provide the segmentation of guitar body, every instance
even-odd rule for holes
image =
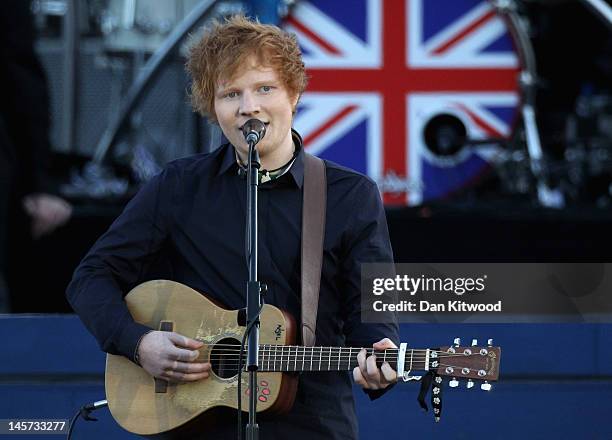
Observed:
[[[175,384],[155,379],[144,370],[123,356],[107,355],[105,380],[106,396],[112,416],[125,430],[142,435],[170,434],[174,430],[204,423],[207,415],[214,414],[214,409],[224,407],[237,409],[237,388],[238,380],[236,363],[223,360],[232,348],[223,348],[240,344],[245,328],[237,324],[238,312],[223,309],[196,291],[179,283],[163,280],[145,282],[133,289],[125,298],[128,307],[135,321],[155,329],[171,330],[204,343],[198,359],[202,362],[211,362],[213,366],[210,377],[196,382]],[[257,376],[259,387],[257,412],[281,413],[291,409],[297,388],[296,376],[280,372],[259,372]],[[288,345],[293,343],[295,338],[295,324],[291,316],[270,305],[264,305],[260,318],[267,326],[260,328],[260,344]],[[242,391],[242,410],[248,411],[248,374],[243,374]]]

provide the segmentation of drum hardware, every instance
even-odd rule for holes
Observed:
[[[457,116],[447,113],[441,113],[432,117],[425,125],[423,132],[424,139],[426,147],[434,154],[439,157],[451,158],[453,156],[459,156],[463,149],[476,150],[488,149],[494,145],[499,146],[506,150],[511,147],[512,141],[505,138],[488,138],[476,139],[468,138],[466,125]],[[502,153],[498,158],[506,156]]]
[[[510,28],[518,45],[522,59],[523,69],[520,75],[519,82],[521,88],[523,101],[521,107],[523,127],[529,160],[530,169],[536,181],[538,200],[542,206],[554,208],[562,208],[565,204],[563,193],[558,189],[549,187],[546,176],[542,167],[543,155],[538,126],[536,119],[536,105],[535,100],[537,73],[535,55],[527,31],[527,24],[518,13],[516,2],[512,0],[493,0],[492,3],[498,13],[505,17],[511,25]]]
[[[588,84],[583,85],[582,95],[578,97],[574,111],[561,117],[566,119],[565,132],[549,134],[547,144],[543,146],[539,138],[539,130],[535,120],[536,108],[534,99],[536,88],[542,86],[543,81],[536,76],[534,52],[527,37],[528,23],[518,11],[519,2],[503,0],[493,3],[506,12],[516,34],[525,67],[519,79],[526,104],[523,108],[523,132],[517,140],[517,145],[526,144],[528,157],[521,151],[503,152],[495,164],[503,185],[519,192],[528,192],[535,177],[541,205],[552,207],[563,207],[567,201],[580,202],[594,202],[601,207],[612,205],[612,98],[609,88],[599,95],[595,95]],[[588,6],[610,26],[612,18],[612,7],[597,0],[582,0]],[[531,176],[525,174],[526,169],[530,171]],[[550,191],[551,186],[556,190]]]
[[[584,192],[590,181],[606,174],[610,166],[610,146],[605,143],[605,139],[586,139],[583,135],[567,136],[567,149],[562,157],[551,159],[540,139],[540,128],[536,122],[535,89],[541,84],[535,70],[535,59],[527,33],[528,23],[519,8],[521,2],[510,0],[498,0],[492,2],[498,12],[512,24],[511,28],[522,63],[522,71],[518,80],[524,104],[520,109],[522,119],[521,130],[516,133],[513,139],[470,139],[463,121],[450,114],[442,113],[435,115],[428,121],[423,130],[427,148],[436,156],[451,161],[463,152],[489,148],[493,144],[502,146],[501,151],[490,160],[498,172],[504,191],[528,195],[536,185],[540,205],[558,207],[563,206],[565,193],[569,201],[584,197]],[[106,141],[112,141],[131,124],[134,108],[140,99],[137,88],[150,86],[142,83],[143,73],[149,74],[157,68],[150,60],[159,56],[160,52],[156,52],[149,59],[145,52],[140,51],[144,68],[138,74],[132,87],[125,93],[117,94],[128,98],[122,100],[120,114],[125,109],[132,114],[118,124],[114,120],[98,145],[95,160],[104,159],[107,154],[103,149]],[[164,26],[152,25],[153,19],[149,17],[139,18],[136,13],[138,0],[129,2],[134,14],[124,14],[123,18],[118,15],[110,23],[107,33],[124,25],[143,35],[161,35],[166,31]],[[126,77],[126,71],[136,71],[135,64],[124,57],[104,56],[98,61],[112,64],[117,71],[117,76]],[[586,117],[578,106],[575,115],[571,116],[567,126],[575,123],[578,128],[595,124],[593,115]],[[215,14],[236,12],[236,6],[231,2],[214,2]],[[111,0],[99,1],[87,0],[87,4],[93,3],[111,5]],[[597,110],[603,113],[596,124],[611,125],[604,122],[605,111]],[[559,189],[550,190],[551,182],[560,181]],[[603,198],[610,197],[607,186]],[[145,81],[152,81],[153,74]],[[38,3],[54,3],[41,0]],[[105,55],[113,55],[112,50]],[[115,134],[108,134],[116,129]]]
[[[540,206],[559,208],[565,204],[563,193],[550,183],[554,181],[547,173],[550,168],[546,163],[548,159],[543,151],[538,123],[536,119],[536,91],[540,81],[537,76],[535,56],[528,33],[529,24],[519,9],[520,4],[513,0],[493,0],[489,1],[499,16],[505,21],[513,40],[519,60],[520,72],[517,78],[517,91],[521,98],[517,108],[518,127],[505,138],[481,138],[482,134],[472,128],[473,122],[470,115],[461,109],[451,105],[432,112],[425,120],[422,131],[422,136],[426,150],[424,154],[430,162],[441,168],[451,168],[459,165],[474,152],[498,169],[502,180],[507,177],[511,180],[502,183],[506,190],[527,194],[534,186]]]
[[[208,0],[198,4],[172,32],[164,41],[164,43],[146,62],[126,94],[120,109],[116,114],[112,122],[98,143],[93,160],[98,163],[102,163],[107,160],[111,149],[119,136],[123,133],[130,123],[130,116],[149,88],[152,87],[153,81],[158,75],[161,68],[167,60],[179,47],[188,33],[192,31],[202,20],[219,14],[219,8],[227,8],[228,2],[221,3],[214,0]]]
[[[612,29],[612,7],[603,0],[581,0],[589,7]]]
[[[66,14],[67,8],[67,0],[34,0],[31,5],[31,9],[33,14],[38,15],[37,14],[57,16],[62,16]]]
[[[185,19],[199,4],[199,0],[107,0],[107,6],[102,13],[100,18],[102,34],[106,51],[122,53],[127,52],[144,52],[148,54],[153,53],[159,49],[175,27],[182,23]],[[235,2],[225,2],[217,1],[215,5],[216,13],[220,15],[225,15],[239,12]]]
[[[572,196],[577,199],[588,196],[600,206],[609,205],[611,201],[612,173],[612,96],[605,94],[595,95],[588,93],[578,97],[575,113],[568,115],[566,127],[566,147],[563,158],[566,168],[566,179],[571,189]]]
[[[425,124],[424,133],[423,132],[425,144],[432,153],[439,156],[451,156],[456,154],[466,145],[467,139],[467,130],[464,123],[457,117],[451,114],[443,113],[434,116]]]
[[[155,36],[156,44],[162,40],[193,6],[193,2],[180,0],[171,2],[156,0],[149,0],[145,3],[141,0],[110,0],[103,12],[101,17],[102,29],[106,45],[108,50],[127,50],[131,48],[135,50],[143,49],[132,45],[139,38]],[[151,45],[146,45],[146,50],[150,49]]]
[[[139,174],[149,174],[151,166],[150,157],[145,158],[141,155],[135,154],[133,144],[118,146],[118,139],[132,128],[134,123],[138,124],[138,115],[134,113],[147,91],[151,88],[161,69],[170,57],[174,55],[189,32],[204,20],[213,16],[218,16],[222,12],[236,13],[236,9],[232,2],[221,2],[213,0],[207,0],[197,4],[181,22],[172,31],[168,37],[164,39],[162,46],[143,62],[143,67],[137,72],[137,76],[123,97],[119,110],[112,115],[111,122],[98,143],[92,161],[86,168],[83,174],[74,173],[70,185],[63,186],[62,193],[67,196],[76,196],[80,194],[85,194],[93,198],[116,197],[126,193],[128,189],[127,180],[115,177],[108,163],[117,159],[117,152],[124,158],[131,157],[128,162],[135,160],[141,165],[146,164],[141,170],[134,170]],[[119,149],[130,154],[123,154]]]

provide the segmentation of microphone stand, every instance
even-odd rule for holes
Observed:
[[[259,427],[256,421],[257,389],[257,371],[259,367],[258,361],[259,341],[259,309],[261,305],[261,299],[262,285],[257,278],[258,248],[258,196],[258,169],[260,168],[259,155],[255,147],[255,141],[249,140],[249,147],[247,177],[247,216],[248,234],[247,241],[249,278],[247,288],[247,329],[249,328],[247,352],[247,368],[249,372],[249,419],[246,428],[246,440],[258,440]],[[254,320],[256,324],[250,325]]]

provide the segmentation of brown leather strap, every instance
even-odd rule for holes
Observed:
[[[305,152],[304,157],[304,174],[302,220],[301,273],[301,300],[302,342],[304,346],[313,346],[315,342],[316,327],[323,255],[323,244],[325,227],[327,186],[325,164],[322,160]]]

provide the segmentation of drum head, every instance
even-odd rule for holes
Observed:
[[[378,183],[387,205],[416,205],[427,201],[446,197],[473,182],[486,170],[500,147],[473,149],[465,142],[511,137],[520,102],[518,79],[520,58],[509,27],[486,0],[354,0],[349,7],[339,8],[335,2],[311,0],[299,2],[284,24],[285,28],[297,35],[310,77],[307,93],[303,95],[294,124],[305,140],[306,151],[350,167],[370,176]]]

